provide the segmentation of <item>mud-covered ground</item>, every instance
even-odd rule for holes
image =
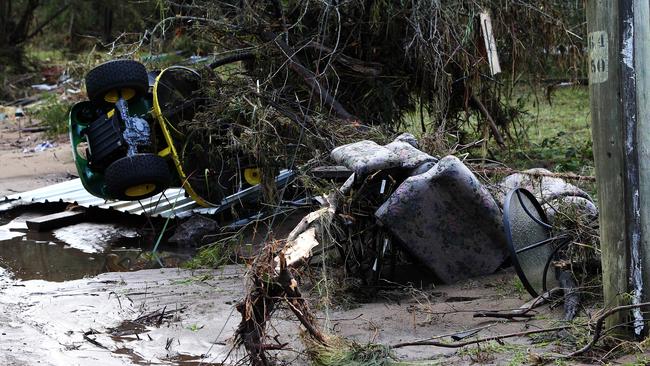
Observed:
[[[233,334],[240,318],[233,306],[241,299],[245,286],[244,266],[231,265],[217,270],[158,269],[124,273],[105,273],[94,277],[58,283],[39,280],[22,281],[10,279],[6,273],[2,277],[0,304],[1,330],[0,360],[3,365],[104,365],[156,364],[185,365],[233,364],[244,355],[233,347]],[[513,274],[507,272],[477,280],[471,280],[452,286],[442,286],[421,292],[412,288],[347,310],[334,308],[318,310],[319,322],[333,333],[353,339],[362,344],[371,343],[392,344],[484,327],[477,335],[482,336],[526,330],[547,325],[545,320],[509,323],[473,318],[469,311],[483,309],[505,309],[518,307],[523,302],[516,293],[506,292]],[[533,349],[524,338],[510,342],[500,350],[483,351],[474,346],[459,352],[454,349],[430,347],[410,347],[397,350],[395,355],[402,360],[431,360],[441,364],[468,364],[480,359],[483,364],[497,364],[518,359],[522,362]],[[309,364],[298,336],[300,329],[290,313],[279,311],[271,326],[280,334],[279,341],[289,343],[287,350],[280,353],[279,358],[289,364]],[[553,318],[560,315],[542,310],[543,317]]]

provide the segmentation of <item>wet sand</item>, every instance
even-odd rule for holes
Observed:
[[[0,122],[0,197],[41,187],[70,179],[77,174],[71,150],[67,136],[63,135],[57,139],[48,139],[42,132],[32,133],[19,133],[17,129],[18,125],[13,117]],[[44,141],[50,141],[56,146],[42,151],[32,151],[35,147]]]
[[[245,266],[230,265],[217,270],[200,270],[160,269],[121,273],[105,273],[94,277],[59,283],[38,280],[18,281],[1,275],[0,320],[0,363],[4,365],[54,365],[120,365],[143,364],[187,365],[234,364],[244,356],[241,350],[233,349],[233,334],[240,319],[234,305],[244,296],[245,280]],[[524,322],[507,322],[472,317],[471,310],[516,308],[524,302],[515,294],[499,294],[499,289],[509,283],[513,273],[504,273],[420,292],[412,287],[348,310],[333,308],[316,310],[319,322],[331,332],[364,343],[392,344],[484,327],[476,336],[480,337],[548,326],[549,322],[542,317],[558,318],[561,310],[550,313],[547,308],[541,308],[540,319]],[[279,353],[280,359],[293,365],[309,365],[301,339],[298,323],[290,313],[280,309],[274,317],[268,332],[278,332],[280,341],[289,343],[287,350]],[[431,347],[409,347],[395,350],[399,360],[433,360],[440,363],[461,365],[471,363],[472,353],[458,353],[456,349]],[[511,339],[508,344],[519,344],[520,353],[534,352],[527,338]],[[513,351],[496,355],[484,364],[500,364],[515,357]],[[137,326],[131,322],[144,317],[145,321]],[[307,294],[315,305],[319,297]]]

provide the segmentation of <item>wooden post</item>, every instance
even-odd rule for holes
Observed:
[[[650,218],[650,154],[650,118],[648,105],[650,48],[647,44],[650,30],[648,2],[639,0],[590,0],[587,4],[590,96],[593,138],[600,213],[600,227],[605,305],[611,307],[623,304],[637,304],[649,299],[647,288],[650,283],[650,254]],[[630,330],[638,337],[647,334],[646,324],[643,320],[641,309],[636,309],[629,313],[614,314],[606,322],[608,327],[628,322]]]

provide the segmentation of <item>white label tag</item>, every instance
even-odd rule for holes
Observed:
[[[589,82],[593,84],[601,83],[608,80],[608,36],[606,31],[597,31],[589,33],[588,38],[589,62]]]

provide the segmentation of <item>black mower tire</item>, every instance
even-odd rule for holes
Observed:
[[[157,155],[148,153],[143,153],[121,158],[109,165],[104,174],[106,188],[110,196],[119,200],[132,201],[139,200],[153,196],[163,191],[170,186],[171,177],[169,167],[165,159]]]
[[[134,89],[136,97],[144,96],[148,92],[149,84],[147,71],[145,66],[137,61],[121,59],[106,62],[92,69],[86,76],[85,80],[88,99],[92,102],[98,105],[103,105],[109,103],[104,99],[106,94],[113,90],[128,89]]]

